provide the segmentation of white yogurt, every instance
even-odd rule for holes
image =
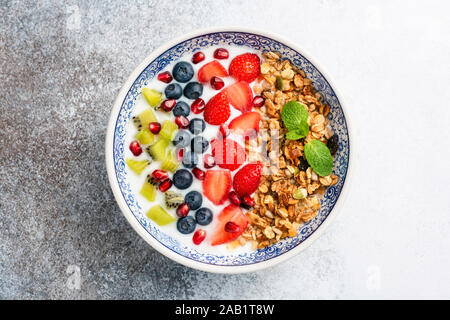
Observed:
[[[229,204],[228,200],[224,205],[219,206],[213,205],[204,195],[202,207],[206,207],[212,210],[215,215],[211,224],[207,226],[197,226],[196,230],[201,229],[206,230],[207,236],[205,240],[198,246],[194,245],[192,241],[193,233],[186,235],[180,233],[176,227],[176,222],[162,227],[160,227],[164,232],[178,240],[184,245],[194,247],[201,252],[217,254],[229,254],[230,250],[226,248],[226,244],[211,247],[210,240],[215,228],[217,216],[223,208]],[[154,170],[160,168],[161,162],[154,162],[138,176],[127,167],[128,180],[140,206],[142,207],[144,213],[156,204],[160,204],[176,218],[175,209],[167,209],[164,202],[164,194],[158,191],[155,202],[150,202],[140,195],[139,191],[144,183],[147,176]],[[133,140],[137,130],[131,121],[129,121],[125,139],[126,143],[125,158],[133,158],[139,160],[150,159],[150,156],[144,151],[139,157],[135,157],[128,148],[129,143]],[[236,56],[248,52],[259,54],[250,48],[237,47],[233,46],[220,46],[226,48],[231,55],[227,60],[218,60],[227,70],[231,60]],[[197,64],[192,64],[194,69],[195,75],[190,81],[197,81],[197,71],[204,65],[213,60],[213,51],[219,47],[213,47],[202,51],[206,56],[205,60]],[[146,109],[150,107],[143,95],[139,95],[136,101],[132,116],[137,115]],[[186,190],[180,190],[173,186],[170,190],[180,193],[184,195],[188,192],[195,190],[199,192],[203,195],[201,182],[194,177],[193,185]],[[213,126],[206,123],[206,129],[201,135],[209,141],[217,137],[219,126]],[[220,91],[212,89],[209,83],[203,85],[203,93],[201,97],[207,104],[208,100]],[[155,115],[160,123],[166,120],[174,120],[173,112],[154,111]],[[167,84],[160,81],[155,78],[145,86],[163,92]],[[189,54],[179,60],[172,63],[160,72],[167,71],[172,72],[173,66],[180,61],[190,61],[193,55]],[[251,251],[250,244],[233,250],[233,254]],[[231,114],[227,123],[242,113],[235,109],[230,104]],[[236,141],[244,147],[244,139],[240,136],[232,135],[229,137]],[[223,78],[225,83],[225,87],[237,81],[229,77]],[[188,119],[198,118],[203,119],[203,114],[195,114],[191,112]],[[176,101],[184,101],[190,106],[193,101],[183,96]],[[203,170],[207,170],[203,167],[203,154],[199,156],[199,162],[198,167]],[[205,153],[211,154],[211,145]],[[188,214],[194,217],[195,211],[192,211]],[[231,172],[232,177],[238,170]],[[217,166],[211,169],[221,169]],[[185,84],[180,84],[184,88]],[[181,163],[179,168],[183,167]]]

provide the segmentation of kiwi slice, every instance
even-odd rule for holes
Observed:
[[[153,185],[154,186],[158,186],[159,184],[159,182],[154,178],[150,175],[148,175],[147,178],[146,182],[149,184]]]
[[[176,156],[175,151],[173,151],[173,150],[169,152],[164,160],[161,165],[161,169],[167,171],[174,172],[178,169],[179,165],[179,163]]]
[[[176,134],[178,130],[178,126],[174,122],[167,120],[166,120],[162,123],[161,130],[159,133],[159,135],[170,141],[172,141],[175,137]]]
[[[150,108],[148,108],[142,112],[137,116],[133,116],[132,120],[134,124],[138,130],[143,130],[147,129],[148,131],[148,126],[150,122],[157,122],[157,118],[155,116],[153,112]]]
[[[157,190],[155,186],[150,182],[151,178],[152,178],[151,175],[148,175],[146,180],[143,185],[140,191],[140,194],[145,197],[148,201],[153,202],[155,199]]]
[[[147,211],[146,216],[151,219],[160,226],[163,226],[168,224],[176,220],[175,218],[159,205],[155,205]]]
[[[184,198],[182,194],[174,192],[169,190],[164,193],[165,199],[165,203],[168,208],[175,208],[184,203]]]
[[[148,88],[144,88],[143,87],[142,92],[145,98],[150,105],[150,106],[155,107],[159,106],[162,100],[162,93],[153,89]]]
[[[126,163],[132,171],[133,171],[139,175],[140,175],[145,168],[149,165],[150,165],[151,161],[149,160],[136,160],[128,158],[127,160],[126,158]]]
[[[169,140],[161,138],[159,140],[150,146],[146,149],[147,151],[153,159],[157,161],[161,161],[165,159],[166,157],[166,150],[169,144]]]
[[[136,139],[141,143],[139,144],[146,145],[151,144],[154,140],[154,135],[150,132],[148,128],[145,129],[140,131],[135,135],[135,139]]]

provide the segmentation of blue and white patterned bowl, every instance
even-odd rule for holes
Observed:
[[[119,93],[110,116],[106,140],[106,162],[109,180],[116,199],[125,217],[142,238],[158,251],[175,261],[190,267],[210,272],[227,273],[239,273],[253,271],[275,265],[290,258],[311,244],[324,230],[336,214],[337,208],[341,204],[345,185],[347,184],[350,160],[350,134],[346,116],[343,109],[342,102],[328,76],[301,50],[295,45],[277,36],[246,29],[225,28],[225,29],[203,30],[177,39],[156,50],[134,70]],[[289,238],[267,248],[249,253],[237,254],[232,251],[224,256],[200,252],[193,246],[189,247],[182,244],[176,239],[166,234],[146,217],[130,186],[125,168],[124,152],[126,129],[135,105],[136,98],[140,93],[142,88],[170,63],[186,55],[190,56],[195,51],[217,45],[244,46],[261,52],[268,51],[277,51],[296,65],[302,68],[318,90],[322,93],[330,108],[330,123],[332,128],[339,136],[339,149],[334,162],[334,173],[339,176],[339,181],[334,187],[329,187],[321,202],[321,209],[314,219],[301,227],[297,237]]]

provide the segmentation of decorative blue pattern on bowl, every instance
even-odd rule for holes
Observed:
[[[339,100],[328,82],[312,63],[299,53],[282,43],[264,36],[250,33],[232,31],[212,33],[192,38],[182,42],[166,51],[149,64],[133,83],[122,104],[115,126],[114,133],[113,156],[116,176],[120,190],[129,208],[137,220],[149,234],[167,248],[184,257],[207,264],[225,266],[248,265],[272,259],[281,255],[294,248],[307,239],[327,218],[331,212],[342,190],[346,177],[348,167],[350,150],[347,124]],[[125,168],[124,149],[126,128],[131,116],[137,96],[141,93],[141,89],[169,64],[185,55],[189,55],[202,48],[206,48],[217,45],[244,46],[249,47],[261,52],[270,51],[278,51],[295,65],[300,67],[312,81],[315,88],[323,94],[325,101],[330,105],[330,124],[333,130],[339,137],[339,150],[335,157],[333,173],[339,176],[339,181],[335,186],[329,187],[321,201],[321,209],[315,218],[307,224],[300,226],[298,237],[286,239],[262,250],[241,254],[217,255],[199,252],[195,248],[186,246],[163,232],[147,218],[139,205],[127,179]]]

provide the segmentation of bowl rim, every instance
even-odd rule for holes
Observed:
[[[122,213],[133,228],[141,237],[157,251],[174,261],[188,267],[207,272],[226,274],[248,273],[274,266],[290,259],[308,247],[323,234],[341,209],[347,196],[350,182],[354,150],[354,141],[350,125],[349,114],[341,95],[332,78],[308,53],[289,40],[277,34],[245,27],[214,27],[196,30],[175,38],[165,43],[156,49],[141,62],[131,73],[120,90],[113,104],[108,123],[105,142],[105,157],[108,179],[116,201]],[[344,115],[345,115],[350,148],[346,178],[340,194],[334,206],[328,216],[314,232],[305,240],[289,251],[274,258],[256,263],[244,265],[231,265],[227,266],[207,264],[187,258],[167,248],[149,234],[133,215],[121,193],[115,174],[113,155],[113,141],[116,121],[125,96],[136,79],[149,64],[153,60],[172,47],[186,40],[203,35],[218,32],[239,32],[250,33],[273,39],[290,47],[308,60],[322,74],[333,90],[338,99]]]

